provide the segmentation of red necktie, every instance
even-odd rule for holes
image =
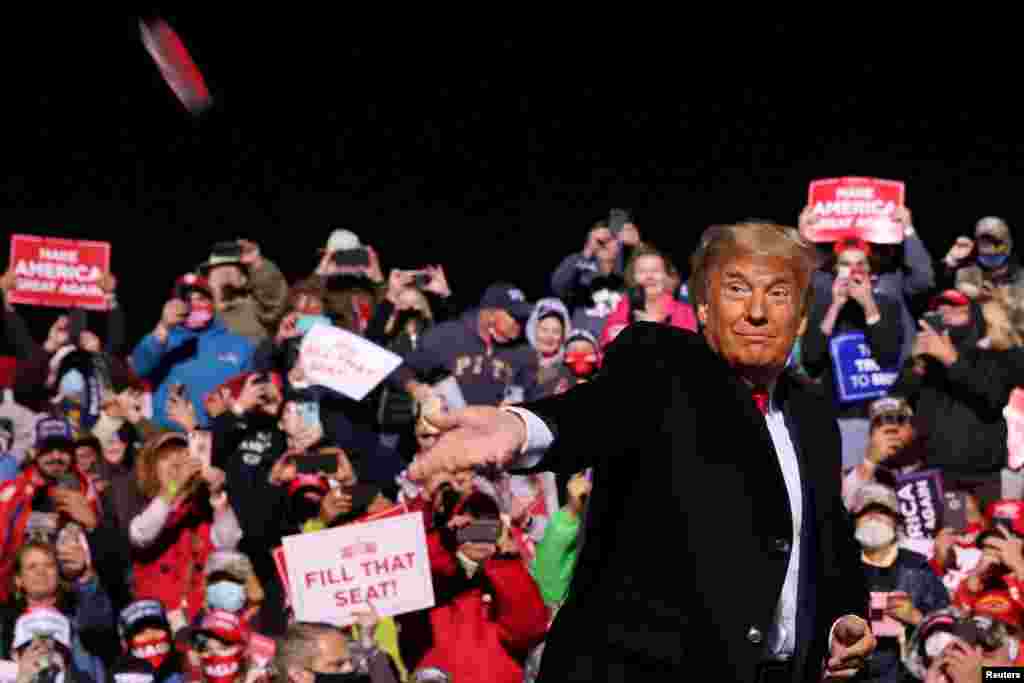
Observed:
[[[769,394],[767,390],[759,389],[754,389],[752,392],[752,396],[755,402],[762,413],[766,415],[768,411],[769,401]]]

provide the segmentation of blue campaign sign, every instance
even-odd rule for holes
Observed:
[[[838,394],[841,402],[849,403],[882,397],[895,382],[898,376],[897,368],[882,368],[872,356],[863,331],[855,331],[836,335],[830,339],[830,351]]]

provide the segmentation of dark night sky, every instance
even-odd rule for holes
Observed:
[[[715,47],[697,40],[699,28],[667,38],[636,34],[615,50],[603,32],[535,31],[507,39],[484,31],[371,29],[274,7],[238,17],[181,12],[163,14],[189,47],[213,91],[216,107],[198,121],[185,114],[140,43],[136,17],[110,14],[63,22],[56,30],[26,27],[20,41],[7,42],[9,73],[2,220],[6,231],[113,240],[113,263],[135,337],[153,325],[172,279],[204,258],[211,243],[223,238],[252,237],[293,279],[309,272],[332,227],[348,227],[379,249],[385,268],[444,261],[455,292],[467,303],[493,278],[512,279],[534,297],[545,294],[547,277],[562,256],[581,247],[588,224],[614,206],[633,208],[644,237],[664,248],[682,265],[701,230],[710,223],[758,216],[793,224],[812,178],[864,174],[904,180],[918,229],[936,256],[983,214],[1003,215],[1014,227],[1024,218],[1016,205],[1021,141],[1014,60],[977,69],[963,60],[975,48],[933,37],[928,45],[881,49],[879,58],[807,56],[803,28],[760,27],[748,37],[730,33]]]

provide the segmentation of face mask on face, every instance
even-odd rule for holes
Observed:
[[[223,610],[237,614],[245,606],[246,597],[244,586],[235,582],[224,580],[207,586],[206,595],[207,604],[210,609]]]
[[[59,391],[62,395],[79,403],[84,395],[86,388],[85,378],[79,370],[70,370],[61,378],[59,386]]]
[[[162,632],[157,638],[145,640],[134,639],[132,643],[131,654],[135,657],[149,662],[155,670],[158,670],[167,657],[170,651],[170,644],[167,632]]]
[[[192,304],[185,322],[185,327],[194,330],[199,330],[204,328],[211,322],[213,315],[213,307],[212,303],[205,301],[200,301]]]
[[[891,544],[895,538],[895,530],[894,526],[884,521],[875,518],[866,520],[858,525],[856,530],[855,537],[862,547],[868,550],[873,550],[881,548]]]
[[[994,270],[1003,267],[1007,262],[1009,258],[1009,253],[1005,253],[1001,254],[978,254],[977,261],[980,266],[988,270]]]
[[[208,683],[232,683],[237,679],[240,672],[240,664],[242,656],[242,651],[239,646],[234,654],[226,655],[220,655],[208,654],[201,656],[201,664],[204,680]]]
[[[587,352],[572,352],[566,354],[565,360],[565,364],[571,369],[575,376],[579,378],[591,376],[595,372],[597,365],[597,358],[596,354]]]

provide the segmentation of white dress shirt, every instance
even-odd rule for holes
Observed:
[[[792,531],[791,550],[785,578],[776,611],[776,618],[768,638],[768,651],[774,658],[785,659],[791,657],[796,650],[795,627],[796,623],[801,529],[802,519],[802,490],[797,455],[787,427],[781,407],[776,404],[773,390],[765,419],[783,475],[792,514]],[[514,463],[514,467],[533,467],[541,461],[544,451],[554,442],[554,436],[544,421],[528,410],[516,407],[506,407],[503,409],[517,415],[525,422],[527,438],[520,456]],[[833,623],[829,640],[830,645],[835,627]]]

